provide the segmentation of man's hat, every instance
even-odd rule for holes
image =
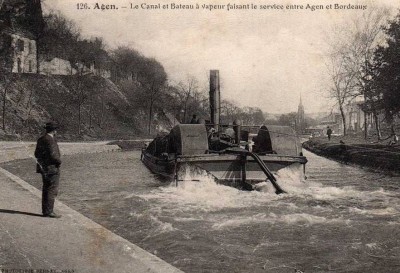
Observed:
[[[44,127],[45,129],[49,131],[53,131],[59,128],[59,126],[53,122],[47,122]]]

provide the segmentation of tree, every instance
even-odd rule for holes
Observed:
[[[329,70],[328,71],[331,81],[331,85],[328,90],[330,97],[334,99],[339,109],[342,118],[343,126],[343,134],[346,135],[347,131],[345,112],[344,107],[347,102],[352,98],[356,96],[355,90],[356,82],[356,78],[357,72],[352,69],[347,56],[346,53],[340,51],[335,53],[331,54],[330,58],[330,62],[328,65]]]
[[[180,100],[182,106],[183,114],[183,122],[186,122],[187,116],[188,104],[190,99],[194,96],[198,89],[198,82],[196,78],[192,76],[187,76],[187,78],[185,82],[180,82],[177,89],[178,91],[178,96]]]
[[[0,33],[0,86],[2,90],[1,94],[2,102],[2,126],[4,133],[6,129],[6,106],[8,89],[13,81],[13,73],[11,73],[12,69],[12,57],[14,52],[14,48],[12,45],[12,36]],[[0,28],[3,27],[1,20],[0,22]]]
[[[82,126],[81,128],[82,122],[82,115],[84,103],[87,101],[88,97],[87,89],[84,84],[84,77],[79,75],[76,77],[76,81],[77,85],[73,87],[72,86],[73,94],[73,103],[76,104],[78,112],[78,135],[81,135],[82,131]]]
[[[139,70],[142,66],[141,64],[147,59],[137,51],[131,48],[127,47],[119,47],[112,51],[111,55],[116,67],[116,72],[119,78],[128,79],[132,80],[137,77]]]
[[[353,19],[353,25],[352,36],[353,38],[349,44],[349,57],[352,61],[353,70],[357,73],[356,78],[356,87],[359,93],[364,99],[364,104],[369,104],[363,106],[362,110],[364,111],[364,135],[366,139],[368,135],[367,126],[367,113],[372,113],[375,118],[375,125],[378,135],[379,140],[381,136],[378,115],[379,110],[375,103],[376,99],[370,84],[372,76],[372,62],[374,55],[374,50],[383,43],[385,35],[382,26],[387,22],[389,15],[389,9],[385,7],[370,7],[369,9]]]
[[[344,27],[336,27],[332,32],[334,36],[330,40],[330,51],[328,55],[328,72],[331,82],[331,87],[328,89],[330,97],[334,99],[340,111],[342,117],[344,128],[344,134],[346,134],[346,123],[344,109],[344,105],[348,102],[359,96],[364,97],[364,102],[368,100],[368,95],[370,95],[370,86],[368,82],[371,78],[370,72],[371,72],[370,64],[372,60],[374,49],[383,42],[384,33],[382,31],[382,25],[384,25],[389,15],[389,11],[387,8],[375,7],[371,7],[366,11],[356,16]],[[367,118],[364,114],[364,121],[365,137],[367,137]]]
[[[147,102],[149,112],[148,121],[148,131],[151,135],[151,129],[153,117],[154,106],[158,99],[160,98],[159,93],[166,89],[167,75],[162,65],[156,60],[152,58],[150,59],[145,58],[140,64],[137,75],[137,80],[145,92],[144,96]]]
[[[292,113],[284,114],[280,115],[278,119],[278,123],[279,125],[295,127],[295,123],[297,118],[297,113],[295,112],[290,112]]]
[[[6,131],[6,106],[8,89],[12,81],[12,74],[3,72],[1,72],[1,81],[3,86],[2,87],[3,91],[2,92],[2,128],[5,133]]]
[[[378,114],[382,112],[384,108],[382,100],[382,91],[379,85],[375,79],[378,75],[378,69],[379,65],[375,59],[367,65],[367,75],[364,82],[363,89],[363,93],[365,100],[361,107],[364,113],[371,113],[374,118],[375,126],[378,140],[381,140],[382,135],[381,132],[379,115]],[[364,121],[365,125],[367,123]],[[364,134],[367,136],[367,133]]]
[[[40,55],[51,57],[58,57],[63,58],[69,60],[73,64],[77,61],[76,52],[79,51],[78,42],[81,39],[80,30],[73,21],[66,18],[59,12],[51,12],[44,18],[45,22],[45,26],[39,37],[38,47],[38,51]]]
[[[246,107],[240,108],[234,101],[228,100],[222,100],[221,105],[221,117],[222,123],[227,124],[235,121],[239,121],[243,125],[254,126],[258,126],[264,124],[266,120],[263,112],[260,108],[256,107]]]
[[[389,26],[384,29],[387,36],[387,44],[378,48],[375,52],[375,63],[376,69],[372,79],[375,90],[381,98],[382,105],[384,109],[386,118],[392,125],[392,133],[394,133],[394,128],[393,121],[395,117],[399,115],[400,111],[400,12],[393,21],[390,22]]]
[[[240,117],[243,111],[235,102],[228,100],[222,100],[221,103],[221,119],[223,123],[228,123],[240,118],[243,118],[243,116]]]
[[[264,124],[265,120],[264,115],[261,109],[256,107],[244,107],[241,112],[238,116],[238,119],[242,121],[243,125],[260,125]]]

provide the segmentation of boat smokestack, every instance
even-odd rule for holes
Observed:
[[[220,122],[220,85],[219,70],[210,70],[210,92],[209,94],[210,102],[211,122],[216,130],[218,131]]]

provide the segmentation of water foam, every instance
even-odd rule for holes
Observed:
[[[150,200],[158,199],[164,202],[177,204],[175,208],[184,211],[198,209],[206,211],[213,211],[225,208],[235,208],[256,206],[280,198],[272,190],[271,193],[252,191],[253,192],[242,191],[235,188],[222,185],[216,183],[214,178],[203,170],[195,169],[191,167],[185,169],[180,176],[182,181],[179,181],[176,187],[174,183],[167,187],[161,187],[152,191],[151,193],[143,195],[140,197]]]
[[[295,224],[311,225],[318,224],[326,224],[343,223],[349,224],[351,220],[345,220],[341,218],[330,219],[328,218],[305,213],[297,213],[282,215],[276,215],[274,212],[269,214],[258,214],[249,216],[241,217],[237,217],[234,219],[229,219],[219,223],[215,223],[212,227],[217,230],[235,227],[250,225],[265,223],[272,224],[280,223],[281,224],[286,224],[290,225]]]
[[[359,214],[366,215],[366,214],[379,216],[392,215],[398,215],[399,213],[399,211],[392,207],[389,207],[381,209],[362,209],[356,208],[352,207],[354,208],[349,208],[349,212]]]
[[[188,218],[184,217],[176,221],[192,221],[205,220],[194,217],[192,213],[220,211],[224,209],[239,209],[246,208],[252,215],[244,218],[239,215],[221,224],[216,224],[215,228],[226,226],[243,225],[247,223],[268,222],[273,223],[278,221],[290,224],[296,223],[313,224],[328,223],[336,221],[315,215],[302,213],[306,210],[310,214],[308,209],[297,205],[298,200],[305,200],[307,205],[310,200],[329,202],[328,206],[313,206],[317,215],[327,210],[333,210],[342,203],[376,202],[381,203],[387,200],[387,192],[380,188],[369,191],[358,190],[355,186],[346,186],[342,187],[328,186],[314,180],[304,180],[302,174],[302,165],[294,165],[280,170],[276,175],[278,184],[289,194],[276,195],[272,184],[268,181],[260,183],[255,186],[257,191],[248,192],[217,184],[212,176],[203,170],[191,167],[183,169],[180,175],[182,179],[176,187],[174,183],[166,187],[157,188],[146,194],[139,196],[149,201],[160,203],[172,214],[189,213]],[[280,217],[271,216],[267,217],[253,214],[262,211],[275,209],[284,210],[287,214]],[[366,214],[394,214],[398,212],[394,210],[378,211],[365,211]],[[364,213],[355,209],[354,213]],[[337,221],[343,221],[340,217]]]
[[[138,213],[134,212],[131,212],[130,215],[138,219],[141,219],[140,222],[143,219],[149,221],[151,224],[153,228],[147,237],[151,237],[152,236],[170,232],[177,230],[178,229],[174,228],[172,224],[167,222],[164,222],[160,220],[156,216],[148,214],[149,213],[143,214]]]

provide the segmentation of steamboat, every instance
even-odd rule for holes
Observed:
[[[223,184],[245,190],[255,190],[255,185],[261,182],[268,182],[272,184],[277,194],[285,193],[284,189],[279,185],[276,176],[277,172],[286,169],[296,173],[298,177],[305,177],[305,165],[308,161],[303,155],[300,140],[292,128],[284,126],[252,126],[242,125],[236,122],[230,125],[220,124],[220,93],[219,70],[210,70],[210,102],[211,118],[209,123],[199,124],[178,124],[166,135],[158,136],[142,151],[141,160],[151,171],[177,183],[183,180],[183,170],[188,168],[203,171],[212,176],[217,183]]]

